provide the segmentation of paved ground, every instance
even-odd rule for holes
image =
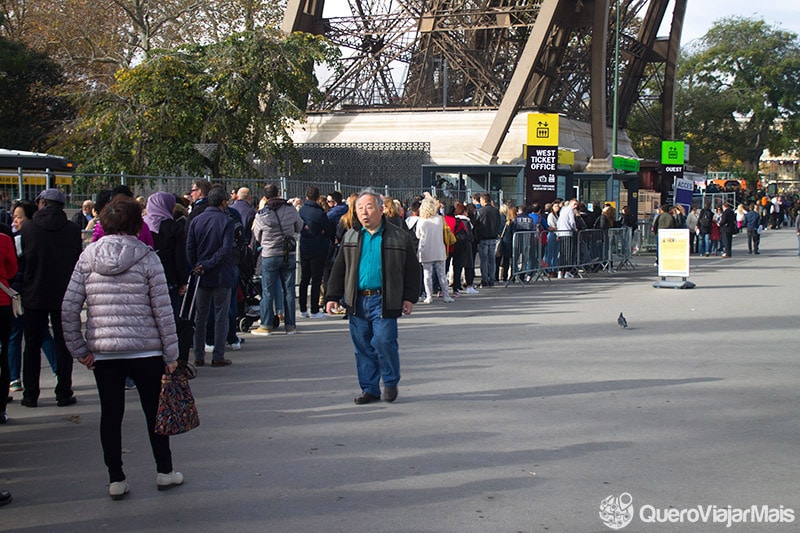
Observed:
[[[402,379],[397,402],[355,406],[356,382],[346,320],[298,320],[298,336],[247,337],[243,350],[230,354],[236,364],[227,368],[202,367],[192,384],[199,403],[202,427],[172,440],[175,466],[187,476],[185,485],[167,492],[156,492],[154,467],[135,393],[131,391],[125,424],[126,470],[132,491],[124,501],[109,500],[98,435],[99,406],[91,375],[82,367],[75,367],[77,406],[60,409],[44,395],[37,410],[10,404],[11,423],[0,429],[0,486],[13,492],[15,502],[0,509],[0,529],[12,531],[254,531],[429,532],[605,531],[598,514],[603,498],[630,493],[635,511],[629,531],[723,531],[725,524],[643,523],[639,509],[650,504],[654,509],[747,508],[754,504],[788,508],[800,515],[797,336],[798,318],[798,259],[795,233],[785,230],[764,234],[761,256],[747,256],[738,236],[733,259],[703,258],[692,261],[693,290],[655,289],[652,259],[640,258],[636,271],[520,287],[487,289],[451,304],[420,305],[401,324]],[[799,516],[791,524],[734,524],[733,531],[798,531]],[[615,319],[623,310],[631,327],[620,331]]]

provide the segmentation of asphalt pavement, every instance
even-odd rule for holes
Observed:
[[[746,255],[746,237],[736,236],[733,258],[694,258],[690,261],[694,290],[657,289],[652,257],[637,257],[638,268],[611,274],[486,289],[448,304],[416,305],[413,314],[400,320],[402,378],[397,401],[355,406],[358,390],[346,319],[298,319],[297,335],[247,336],[242,350],[226,354],[235,362],[231,367],[201,367],[192,385],[200,411],[201,427],[171,440],[175,467],[186,475],[185,485],[163,492],[156,491],[156,472],[135,390],[129,392],[124,430],[125,468],[132,491],[121,502],[109,499],[99,439],[99,401],[90,372],[78,364],[74,371],[77,406],[57,408],[52,393],[54,378],[44,371],[38,409],[9,404],[10,422],[0,428],[0,488],[11,491],[15,501],[0,509],[0,529],[8,531],[50,531],[489,532],[606,532],[600,507],[631,523],[623,531],[798,531],[800,520],[800,430],[798,426],[800,379],[797,344],[799,264],[796,233],[786,229],[764,233],[760,255]],[[627,330],[616,325],[620,311],[629,321]]]

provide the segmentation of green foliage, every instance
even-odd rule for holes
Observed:
[[[131,174],[155,174],[182,171],[198,173],[208,168],[215,178],[225,175],[254,176],[253,159],[265,160],[293,152],[288,130],[295,122],[304,120],[306,99],[319,97],[313,66],[315,62],[334,65],[339,51],[322,38],[300,33],[286,36],[277,31],[257,30],[234,35],[221,42],[203,46],[186,47],[171,51],[154,51],[137,67],[117,71],[115,84],[107,90],[81,95],[81,118],[62,144],[71,149],[72,157],[81,162],[83,171],[106,172],[124,170]],[[198,143],[217,147],[202,153],[194,147]]]
[[[679,64],[675,113],[676,137],[691,144],[691,163],[698,167],[731,170],[738,166],[751,174],[757,171],[759,159],[766,148],[773,154],[781,154],[797,146],[800,130],[800,45],[796,34],[771,27],[763,21],[736,17],[719,20],[697,45],[685,52]],[[629,132],[637,143],[660,142],[661,134],[657,129],[647,129],[641,112],[632,113]],[[655,108],[650,108],[650,114],[658,116]]]
[[[23,45],[0,36],[0,147],[21,150],[42,150],[46,148],[45,141],[46,134],[56,127],[71,114],[71,110],[65,99],[59,96],[59,92],[63,78],[61,69],[45,55],[34,52]]]

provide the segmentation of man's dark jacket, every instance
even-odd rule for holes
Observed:
[[[300,253],[301,257],[312,257],[327,256],[336,234],[336,229],[321,206],[315,202],[310,200],[306,200],[299,210],[299,215],[303,220],[304,226],[300,233]]]
[[[62,208],[51,205],[35,212],[32,219],[22,224],[21,230],[23,254],[25,265],[22,292],[22,300],[25,307],[36,310],[56,311],[61,309],[62,301],[75,265],[82,251],[81,229],[69,220]]]
[[[476,219],[477,225],[476,232],[477,240],[486,240],[497,239],[502,226],[501,216],[498,209],[491,205],[485,205],[477,212]]]
[[[737,227],[736,219],[736,215],[732,208],[728,208],[723,209],[723,210],[719,226],[721,232],[725,232],[736,233]]]
[[[384,216],[381,250],[382,276],[382,318],[396,318],[401,316],[403,301],[417,302],[420,294],[420,268],[416,252],[407,231],[387,222]],[[358,295],[359,267],[363,232],[360,228],[349,230],[345,233],[340,252],[336,257],[327,286],[326,301],[343,302],[348,313],[355,314]]]
[[[190,221],[186,247],[189,268],[193,269],[199,265],[203,266],[204,272],[200,280],[200,286],[208,288],[227,287],[233,287],[236,282],[233,253],[234,239],[234,220],[223,212],[219,207],[208,206],[202,213]]]

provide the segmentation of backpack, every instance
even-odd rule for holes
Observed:
[[[239,268],[241,276],[251,277],[254,273],[255,269],[255,258],[253,252],[251,251],[245,238],[244,227],[242,223],[233,217],[229,217],[234,221],[234,244],[232,254],[235,263]]]
[[[710,229],[713,216],[709,209],[703,208],[700,213],[697,224],[699,228],[704,229]]]
[[[460,219],[456,218],[454,233],[456,238],[456,242],[454,246],[454,250],[462,251],[466,249],[470,242],[469,233],[468,233],[466,224]]]
[[[419,239],[416,234],[416,230],[418,219],[411,228],[408,227],[404,222],[403,226],[409,234],[415,251],[419,251]]]

